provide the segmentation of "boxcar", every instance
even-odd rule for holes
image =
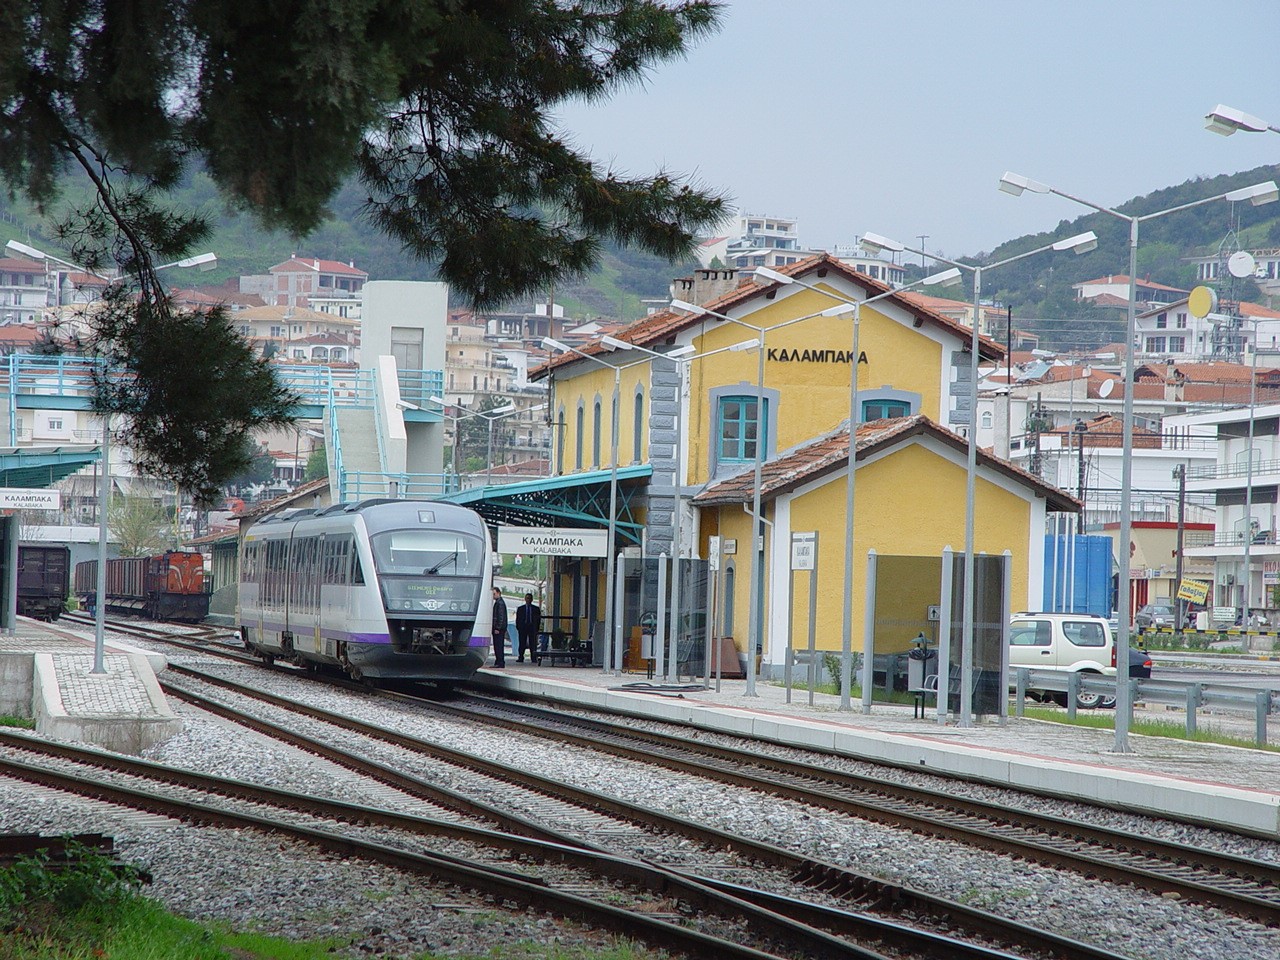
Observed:
[[[65,608],[70,586],[70,549],[66,546],[42,545],[20,545],[18,550],[17,611],[21,615],[51,621],[56,620]]]

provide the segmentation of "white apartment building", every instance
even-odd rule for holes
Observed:
[[[1276,494],[1280,489],[1280,403],[1254,407],[1243,407],[1211,413],[1193,414],[1172,418],[1175,427],[1208,432],[1215,437],[1216,455],[1213,461],[1188,470],[1187,491],[1210,495],[1215,503],[1215,529],[1211,532],[1187,537],[1185,555],[1213,561],[1214,583],[1211,603],[1263,611],[1273,621],[1278,606],[1275,593],[1280,584],[1280,520]]]
[[[1239,318],[1222,313],[1211,313],[1200,319],[1189,312],[1187,297],[1173,303],[1158,305],[1137,315],[1135,325],[1139,356],[1146,358],[1165,358],[1171,360],[1208,360],[1213,358],[1232,359],[1248,363],[1252,356],[1256,324],[1258,350],[1263,353],[1280,352],[1280,313],[1258,304],[1244,302],[1231,305],[1238,308]]]

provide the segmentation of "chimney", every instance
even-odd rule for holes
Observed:
[[[700,305],[710,302],[736,289],[738,285],[737,268],[699,268],[694,271],[688,297],[690,302]]]
[[[313,266],[315,270],[319,271],[320,267],[320,261],[317,259],[313,259]]]

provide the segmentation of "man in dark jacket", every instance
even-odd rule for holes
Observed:
[[[508,616],[506,603],[500,590],[495,587],[493,593],[492,631],[495,660],[494,666],[498,668],[505,668],[505,652],[507,641]]]
[[[518,636],[518,662],[523,664],[526,648],[531,662],[536,658],[541,619],[541,611],[539,606],[533,603],[533,596],[530,592],[524,595],[524,603],[516,611],[516,625]]]

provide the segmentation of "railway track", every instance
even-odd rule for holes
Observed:
[[[871,820],[958,841],[1016,857],[1215,906],[1266,924],[1280,926],[1280,866],[1150,837],[1098,827],[1077,820],[1017,809],[938,791],[764,755],[758,751],[716,745],[508,701],[468,695],[475,707],[415,698],[440,715],[465,718],[672,769]]]
[[[217,699],[186,681],[164,683],[171,694],[426,800],[470,817],[481,817],[505,831],[553,843],[636,858],[791,918],[793,923],[820,923],[830,935],[882,942],[890,927],[901,927],[905,918],[934,929],[956,931],[983,944],[1012,944],[1034,956],[1073,958],[1115,958],[1113,953],[913,889],[863,875],[765,843],[679,818],[465,753],[336,712],[255,689],[192,668],[180,667],[170,671],[222,690]],[[949,944],[939,952],[936,944],[911,944],[912,955],[963,957],[972,945]],[[253,699],[295,718],[266,717],[261,706],[246,717],[244,707],[225,702],[225,693]],[[340,748],[333,745],[332,733],[318,734],[322,724],[359,734],[359,739]],[[396,747],[394,757],[379,759],[369,739]],[[894,932],[892,942],[916,936],[921,930]],[[431,769],[414,774],[405,773],[406,767],[427,763]],[[309,721],[306,734],[299,730],[298,716]],[[439,787],[440,780],[450,781],[451,789]]]

